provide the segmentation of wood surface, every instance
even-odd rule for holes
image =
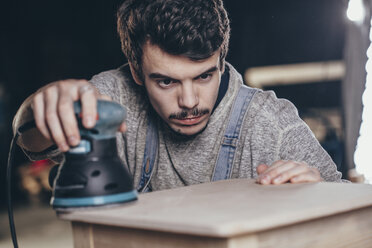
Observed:
[[[84,223],[73,222],[74,240],[74,247],[78,248],[188,248],[269,248],[273,247],[280,248],[295,248],[299,247],[304,248],[337,248],[341,247],[346,248],[355,248],[372,247],[372,207],[353,210],[348,212],[286,226],[259,232],[236,236],[228,238],[220,238],[153,231]]]
[[[74,248],[186,248],[272,248],[270,247],[283,248],[299,247],[306,248],[337,248],[341,247],[346,248],[355,248],[372,247],[372,207],[368,207],[326,217],[259,232],[236,236],[228,238],[221,238],[200,236],[144,230],[104,225],[92,224],[77,222],[73,222],[74,242]]]
[[[368,211],[372,205],[372,186],[363,184],[318,183],[273,185],[264,186],[256,184],[254,180],[240,179],[235,179],[191,186],[180,188],[144,194],[140,195],[137,202],[109,208],[91,209],[69,212],[58,212],[59,217],[65,220],[111,226],[157,232],[166,232],[176,234],[193,235],[220,238],[227,238],[243,236],[247,237],[251,234],[263,233],[266,231],[279,230],[289,226],[297,225],[323,218],[350,213],[356,210],[364,208]],[[372,230],[371,222],[366,224]],[[369,218],[365,217],[367,223]]]

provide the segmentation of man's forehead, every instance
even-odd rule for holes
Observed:
[[[177,79],[181,79],[185,77],[195,77],[209,70],[213,67],[219,68],[219,57],[220,51],[218,51],[208,58],[203,60],[198,60],[196,61],[184,56],[178,55],[174,55],[167,53],[158,46],[148,43],[144,45],[143,52],[143,71],[146,77],[153,73],[158,74],[165,75],[169,77]]]

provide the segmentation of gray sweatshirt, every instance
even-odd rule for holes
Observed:
[[[319,170],[323,179],[327,181],[341,182],[341,176],[331,158],[318,142],[309,128],[299,117],[297,110],[292,103],[284,99],[278,99],[272,91],[263,91],[259,90],[254,96],[247,111],[241,130],[241,136],[237,147],[233,165],[232,178],[253,178],[257,177],[256,167],[260,164],[271,164],[278,160],[287,160],[302,161]],[[231,108],[239,88],[243,82],[241,76],[231,65],[227,63],[230,69],[229,87],[225,95],[213,113],[205,130],[196,136],[190,137],[183,137],[173,132],[161,119],[157,118],[159,145],[158,153],[156,158],[153,176],[150,183],[153,190],[160,190],[207,182],[211,181],[213,171],[224,134]],[[151,107],[144,88],[134,83],[130,73],[129,67],[125,65],[118,69],[100,73],[91,79],[92,84],[96,86],[101,93],[111,96],[113,100],[127,107],[128,115],[126,120],[128,131],[124,134],[118,134],[118,147],[119,155],[134,177],[135,186],[139,182],[144,154],[148,117],[148,112]]]
[[[271,164],[278,160],[287,160],[302,161],[319,170],[323,179],[327,181],[341,182],[341,176],[331,158],[318,142],[309,128],[299,117],[297,110],[292,103],[284,99],[278,99],[272,91],[263,91],[259,90],[252,99],[242,125],[240,139],[237,146],[233,164],[232,178],[253,178],[257,177],[256,167],[260,164]],[[229,86],[225,95],[214,111],[205,130],[196,136],[187,137],[176,134],[157,116],[156,120],[158,128],[159,146],[155,162],[154,171],[150,184],[153,191],[201,183],[210,182],[228,121],[231,108],[238,90],[243,83],[241,76],[231,65],[226,63],[230,70]],[[149,110],[151,106],[146,94],[144,87],[137,85],[133,80],[128,66],[125,65],[117,69],[100,73],[91,79],[91,83],[96,86],[101,93],[111,96],[113,100],[127,107],[127,117],[126,121],[128,129],[125,134],[117,133],[117,140],[119,156],[132,174],[136,188],[140,179],[144,153]],[[48,152],[40,153],[26,153],[32,160],[50,158],[60,162],[63,158],[58,150],[48,150]]]

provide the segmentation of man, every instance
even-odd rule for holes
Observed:
[[[60,161],[60,152],[78,144],[80,139],[76,120],[73,111],[73,101],[81,100],[83,126],[91,129],[95,124],[97,99],[110,99],[124,105],[128,112],[126,122],[121,125],[120,130],[123,134],[118,135],[118,147],[120,156],[134,177],[135,187],[142,191],[159,190],[229,178],[257,178],[257,182],[263,184],[273,184],[327,181],[341,181],[341,175],[329,156],[321,147],[309,129],[298,116],[297,111],[289,101],[277,99],[274,93],[242,87],[242,78],[231,65],[225,62],[228,47],[230,27],[228,17],[221,0],[127,0],[118,10],[118,29],[124,53],[128,59],[128,65],[94,76],[89,82],[84,80],[66,80],[52,83],[40,89],[23,103],[14,120],[14,130],[27,120],[34,118],[38,127],[22,135],[19,143],[31,158],[38,159],[48,157]],[[150,170],[150,177],[144,180],[143,169]],[[50,149],[54,142],[59,149]]]

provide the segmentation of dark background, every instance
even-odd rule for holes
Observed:
[[[48,1],[44,0],[24,1],[1,1],[0,6],[0,85],[6,90],[0,101],[1,138],[0,155],[1,169],[0,180],[4,183],[5,177],[4,171],[11,135],[11,121],[17,109],[26,97],[42,86],[52,81],[69,78],[89,78],[93,75],[105,70],[115,68],[126,62],[120,50],[120,44],[116,31],[115,11],[123,0],[104,1],[100,0],[82,1]],[[232,1],[225,0],[225,6],[229,13],[232,30],[228,60],[242,75],[248,67],[306,62],[314,62],[343,59],[347,1],[337,0],[314,0],[310,1],[288,0]],[[278,89],[277,94],[289,98],[301,109],[314,106],[321,107],[340,107],[340,81],[325,84],[316,84],[308,86],[290,87]],[[3,183],[1,185],[1,203],[5,203]],[[18,152],[16,161],[21,161],[25,158]],[[23,196],[15,193],[15,198],[19,199]]]

